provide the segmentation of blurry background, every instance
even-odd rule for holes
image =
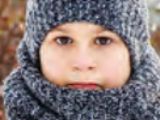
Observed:
[[[16,65],[15,53],[17,45],[21,39],[23,35],[24,27],[24,22],[25,4],[25,0],[0,0],[0,120],[5,120],[4,115],[3,109],[2,86],[2,81],[4,78],[17,64]]]
[[[17,66],[16,58],[15,54],[16,50],[16,48],[23,35],[24,29],[25,5],[26,0],[0,0],[0,120],[5,120],[4,116],[2,92],[3,83],[3,79],[7,76],[12,69]],[[151,43],[154,47],[159,55],[160,55],[160,0],[147,0],[150,14],[150,33],[152,37],[151,38]]]

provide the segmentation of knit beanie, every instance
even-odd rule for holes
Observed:
[[[39,58],[39,50],[42,43],[46,35],[50,30],[59,25],[68,22],[73,22],[82,21],[89,22],[100,25],[109,30],[118,34],[124,41],[129,49],[132,61],[133,69],[136,69],[141,62],[143,56],[142,54],[149,39],[148,24],[148,17],[146,5],[144,0],[42,0],[44,1],[38,0],[28,0],[27,4],[26,23],[26,31],[24,35],[23,41],[25,41],[32,63],[36,66],[40,65]],[[18,53],[19,57],[20,63],[24,63],[21,57],[21,53]],[[18,51],[21,52],[21,50]]]

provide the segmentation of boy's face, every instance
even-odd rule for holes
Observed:
[[[47,35],[41,46],[40,51],[41,70],[46,79],[59,86],[63,86],[80,89],[94,89],[117,88],[123,86],[127,81],[130,75],[130,60],[129,53],[127,48],[120,37],[114,33],[105,29],[101,26],[90,23],[80,22],[75,22],[73,23],[69,23],[63,24],[55,28],[50,32]]]

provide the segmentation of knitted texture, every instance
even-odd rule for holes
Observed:
[[[20,66],[12,71],[8,77],[4,80],[4,103],[7,120],[159,120],[160,116],[160,61],[157,55],[153,49],[148,43],[149,36],[148,29],[148,20],[147,9],[144,0],[28,0],[27,3],[26,26],[26,31],[17,51],[18,59]],[[85,21],[100,25],[118,34],[124,41],[128,47],[131,56],[132,64],[132,71],[131,76],[127,84],[120,88],[114,89],[106,89],[102,91],[91,90],[79,90],[63,87],[59,87],[44,78],[39,68],[39,49],[47,33],[57,25],[68,22],[74,22],[76,21]]]

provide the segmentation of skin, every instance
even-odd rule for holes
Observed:
[[[67,23],[59,25],[47,34],[41,46],[39,51],[41,64],[41,70],[45,78],[54,84],[58,85],[58,86],[62,87],[78,88],[77,84],[84,84],[84,88],[79,86],[79,88],[84,89],[93,89],[100,90],[108,88],[118,88],[123,86],[127,82],[130,75],[131,70],[130,63],[130,57],[128,49],[121,38],[117,34],[110,31],[106,29],[101,26],[86,22],[74,22],[70,23]],[[87,86],[87,84],[93,84],[97,86],[93,86]]]

